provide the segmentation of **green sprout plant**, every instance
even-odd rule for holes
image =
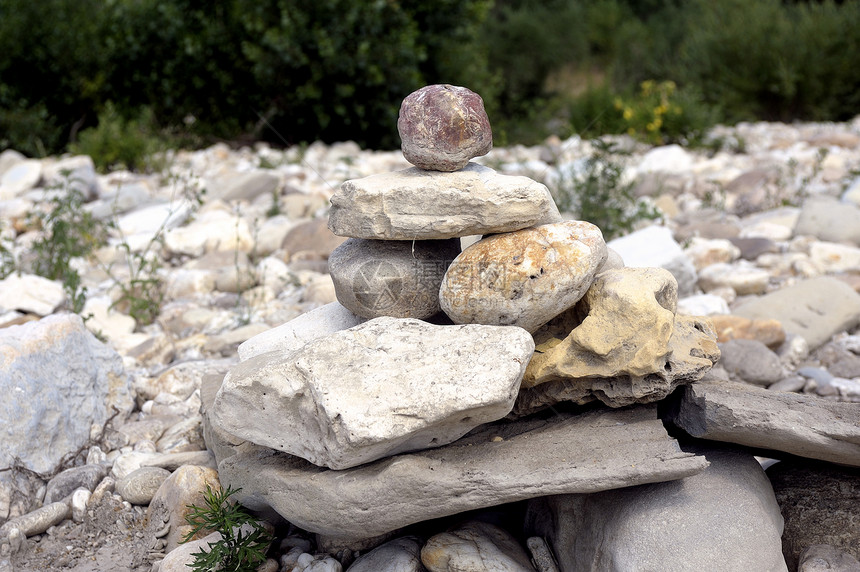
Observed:
[[[83,208],[85,200],[84,193],[72,183],[76,181],[70,178],[68,173],[64,173],[64,182],[50,189],[55,192],[48,201],[46,207],[38,210],[32,214],[29,223],[33,226],[41,228],[41,236],[32,244],[33,258],[31,272],[49,279],[61,281],[68,300],[69,307],[74,312],[80,314],[86,301],[87,288],[83,286],[81,277],[74,265],[74,258],[88,258],[98,248],[107,243],[108,226]]]
[[[227,489],[214,490],[207,484],[203,494],[204,506],[187,505],[190,511],[185,520],[193,527],[183,538],[183,542],[188,542],[204,531],[215,531],[220,533],[221,539],[214,543],[210,543],[208,551],[204,549],[193,554],[195,560],[191,565],[192,569],[201,572],[217,571],[222,572],[252,572],[266,560],[266,550],[272,538],[261,522],[248,513],[245,508],[229,498],[242,489],[233,489],[228,485]]]
[[[644,201],[635,197],[632,189],[634,183],[624,181],[624,167],[612,142],[596,139],[592,141],[594,151],[585,161],[583,172],[578,175],[565,175],[549,188],[560,211],[574,213],[578,219],[588,221],[600,228],[606,241],[634,230],[639,221],[657,219],[661,216],[658,210]]]

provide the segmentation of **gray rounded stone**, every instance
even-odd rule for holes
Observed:
[[[171,472],[165,469],[159,467],[145,466],[137,469],[126,476],[118,480],[116,484],[116,492],[122,496],[122,498],[132,504],[143,505],[148,505],[163,482],[170,476]]]
[[[359,557],[349,568],[349,572],[377,572],[383,570],[390,572],[421,572],[423,568],[420,558],[420,553],[422,545],[418,537],[404,537],[390,541]]]
[[[460,243],[458,239],[423,241],[388,241],[357,239],[348,240],[333,251],[329,259],[329,268],[338,301],[355,315],[370,319],[383,316],[423,319],[440,312],[439,289],[448,266],[460,254]]]
[[[451,172],[462,168],[473,158],[484,155],[492,149],[492,132],[482,99],[479,95],[464,87],[442,84],[437,84],[424,87],[407,96],[402,103],[397,125],[402,142],[402,151],[407,161],[422,169]]]
[[[99,483],[107,474],[107,467],[103,465],[97,465],[91,464],[67,469],[59,473],[48,482],[44,502],[46,504],[63,500],[80,488],[85,488],[92,492]]]
[[[765,386],[778,382],[783,378],[783,368],[778,356],[759,340],[733,339],[718,345],[721,351],[720,365],[733,377],[749,383]]]

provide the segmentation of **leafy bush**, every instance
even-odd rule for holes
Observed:
[[[71,2],[64,0],[0,0],[0,149],[12,147],[33,156],[42,156],[60,151],[79,129],[95,118],[90,111],[105,87],[105,51],[102,46],[104,3],[100,0],[83,0]]]
[[[860,2],[782,2],[778,0],[695,0],[679,3],[673,0],[666,2],[649,17],[639,21],[631,21],[619,28],[622,48],[613,64],[613,79],[617,88],[629,87],[647,79],[674,80],[683,88],[694,88],[710,107],[719,109],[726,121],[762,119],[770,120],[821,119],[843,120],[855,116],[860,102],[860,68],[852,63],[860,60]]]
[[[99,114],[98,126],[81,131],[79,140],[69,146],[71,152],[75,154],[89,155],[93,160],[96,167],[102,172],[117,168],[141,171],[151,168],[159,171],[162,166],[152,158],[156,152],[165,150],[165,139],[154,134],[151,113],[144,107],[140,119],[128,121],[120,117],[112,104],[108,103],[103,113]]]
[[[366,148],[393,148],[399,144],[395,123],[401,99],[420,86],[436,82],[464,85],[481,94],[502,144],[537,141],[565,121],[566,93],[553,93],[550,78],[561,68],[582,76],[595,69],[610,79],[608,93],[632,98],[644,80],[675,81],[678,98],[689,97],[684,113],[702,110],[701,121],[756,119],[849,119],[860,106],[860,2],[756,0],[459,0],[350,1],[346,0],[227,0],[210,4],[192,0],[42,0],[0,0],[0,150],[11,147],[35,156],[60,152],[71,142],[105,147],[81,132],[103,122],[109,101],[123,122],[138,122],[147,108],[155,136],[170,128],[187,130],[196,145],[221,139],[246,143],[259,138],[279,144],[353,139]],[[590,109],[607,95],[599,87],[576,88],[571,93],[588,95],[570,108],[572,125],[616,128],[610,115]]]
[[[50,198],[46,209],[34,212],[31,216],[31,224],[42,229],[41,235],[32,245],[33,260],[23,270],[29,271],[49,279],[61,281],[67,296],[70,309],[79,314],[85,305],[87,288],[81,285],[81,276],[74,266],[74,259],[88,257],[95,249],[107,243],[108,227],[93,217],[91,213],[83,209],[84,193],[66,178],[66,184],[54,189],[56,193]]]
[[[519,114],[529,110],[533,101],[544,95],[544,84],[550,72],[568,62],[584,56],[587,52],[587,45],[584,7],[581,3],[562,0],[539,1],[535,0],[510,0],[497,4],[482,30],[483,40],[488,47],[488,66],[501,77],[502,87],[499,95],[500,111],[505,114]]]

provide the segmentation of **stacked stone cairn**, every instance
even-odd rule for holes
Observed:
[[[221,482],[240,489],[240,502],[257,511],[274,511],[293,524],[317,534],[321,546],[373,546],[403,533],[402,528],[432,519],[528,499],[533,532],[550,540],[562,569],[631,569],[618,560],[611,566],[575,564],[600,558],[576,553],[570,531],[551,529],[552,511],[569,511],[562,499],[582,499],[588,493],[678,480],[725,467],[726,454],[684,450],[665,430],[656,404],[680,386],[700,381],[720,357],[715,334],[707,319],[676,314],[678,283],[668,271],[655,268],[625,268],[619,256],[607,248],[599,228],[587,222],[562,219],[546,186],[523,176],[506,176],[470,160],[492,150],[492,132],[480,97],[464,87],[431,84],[404,99],[398,123],[404,155],[414,168],[347,181],[331,199],[330,230],[349,239],[332,253],[329,264],[338,300],[245,342],[239,349],[240,362],[229,371],[207,412],[206,439],[217,455]],[[737,517],[737,531],[702,531],[703,554],[679,564],[660,560],[653,569],[707,569],[718,561],[727,569],[785,570],[779,549],[780,519],[777,508],[772,520],[762,523],[760,514]],[[753,529],[776,537],[775,548],[735,555],[734,536]],[[533,547],[531,564],[525,553],[511,553],[509,570],[555,569],[539,563],[539,542]],[[434,551],[443,538],[425,543],[421,559],[429,570],[449,570]],[[753,460],[752,478],[754,489],[767,479]],[[681,534],[669,524],[663,534]],[[472,523],[448,536],[482,525]]]

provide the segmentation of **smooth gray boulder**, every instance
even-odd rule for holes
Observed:
[[[352,238],[337,247],[329,256],[329,269],[338,301],[356,315],[370,319],[382,316],[425,319],[441,312],[439,290],[449,264],[461,253],[459,239],[410,241],[391,241],[356,239]]]
[[[857,404],[828,401],[812,396],[768,390],[741,383],[707,381],[685,386],[682,392],[671,397],[672,404],[666,417],[668,421],[696,438],[733,443],[853,466],[860,466],[860,408]]]
[[[269,352],[239,363],[226,376],[217,395],[210,416],[211,423],[232,435],[307,459],[317,465],[342,470],[402,452],[443,445],[456,440],[478,425],[507,416],[513,406],[528,359],[534,350],[534,340],[524,329],[512,326],[463,325],[439,326],[413,319],[381,317],[316,340],[291,353]]]
[[[734,315],[755,319],[775,319],[782,323],[783,327],[787,333],[799,335],[807,341],[810,350],[814,350],[831,339],[834,334],[848,330],[860,324],[860,295],[846,283],[836,278],[824,276],[805,280],[743,303],[733,310]]]
[[[704,457],[681,451],[676,441],[668,436],[654,406],[572,415],[568,413],[508,423],[489,424],[444,447],[400,455],[343,471],[324,470],[299,458],[262,447],[239,452],[219,462],[219,477],[223,486],[243,487],[236,498],[251,509],[264,511],[270,507],[301,528],[336,538],[355,540],[380,535],[413,523],[471,510],[551,494],[599,491],[644,483],[682,478],[701,471],[708,464]]]
[[[785,372],[778,355],[757,339],[732,339],[718,344],[720,351],[720,361],[718,362],[730,375],[734,379],[765,387],[777,382],[785,377]]]
[[[452,172],[426,171],[415,167],[400,171],[375,175],[345,182],[332,197],[328,224],[333,234],[355,238],[397,240],[441,239],[507,232],[560,220],[557,208],[546,186],[523,176],[502,175],[489,168],[470,162],[463,169]]]
[[[587,495],[567,495],[544,497],[530,502],[527,517],[527,528],[530,532],[547,538],[553,547],[561,572],[596,570],[611,572],[628,572],[632,570],[669,570],[676,572],[722,571],[727,572],[786,572],[787,568],[781,552],[782,517],[769,481],[753,456],[746,453],[715,449],[702,451],[711,464],[705,471],[684,479],[626,488]]]
[[[348,569],[349,572],[424,572],[420,556],[423,542],[418,537],[402,537],[388,542],[359,557]]]
[[[102,479],[107,475],[109,467],[101,464],[89,464],[67,469],[54,476],[47,484],[45,495],[42,503],[47,504],[62,501],[76,490],[80,488],[84,488],[92,492]]]
[[[852,203],[825,196],[811,198],[803,204],[794,231],[794,236],[811,235],[825,241],[837,243],[848,242],[860,245],[860,207]]]

